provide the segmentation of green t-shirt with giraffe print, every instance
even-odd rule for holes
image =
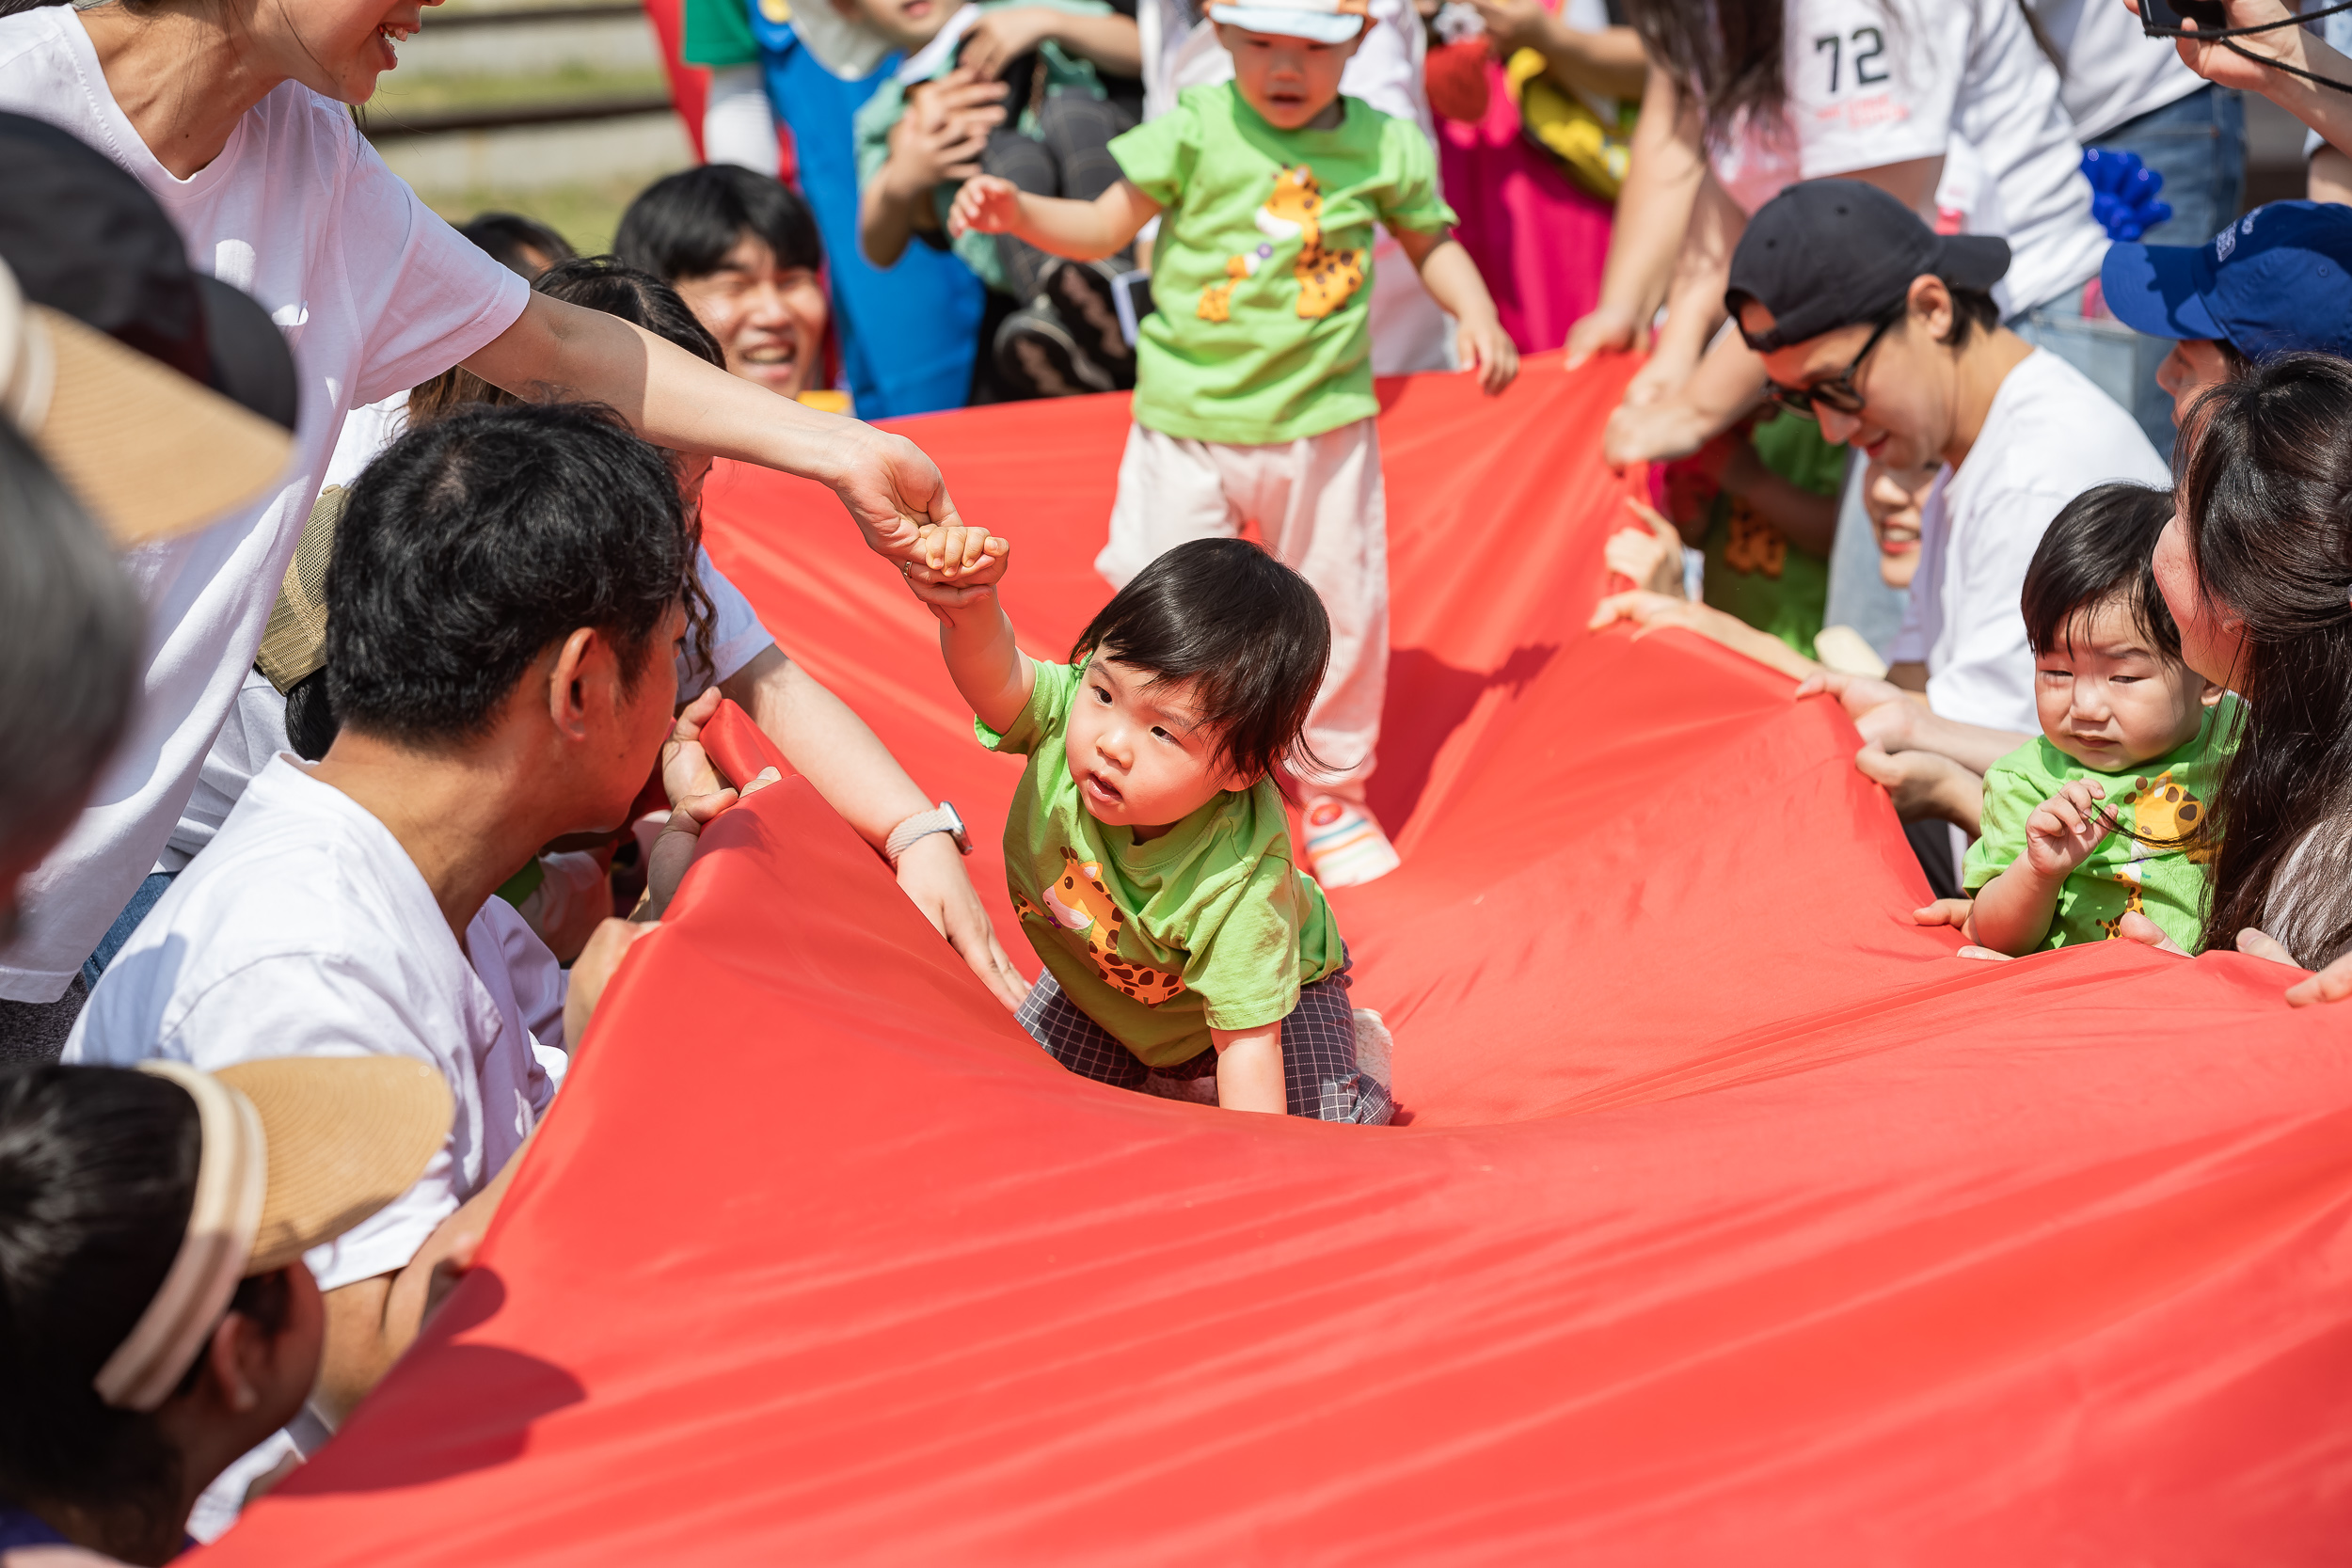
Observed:
[[[1377,414],[1370,366],[1369,300],[1375,224],[1431,234],[1458,221],[1438,194],[1435,153],[1421,128],[1343,96],[1342,122],[1334,129],[1282,131],[1257,115],[1231,81],[1185,89],[1175,109],[1113,139],[1108,148],[1127,179],[1164,210],[1152,255],[1153,309],[1139,325],[1135,421],[1173,437],[1245,445],[1281,443],[1323,434]]]
[[[2043,949],[2106,940],[2126,910],[2146,913],[2180,946],[2194,953],[2201,938],[2206,869],[2218,845],[2201,839],[2179,843],[2202,827],[2219,774],[2237,743],[2239,703],[2228,694],[2207,710],[2196,736],[2178,749],[2121,774],[2091,770],[2041,736],[2000,759],[1985,776],[1981,836],[1967,851],[1963,882],[1971,897],[2025,852],[2026,819],[2071,780],[2096,780],[2106,792],[2102,802],[2130,832],[2112,832],[2063,882]]]
[[[1269,778],[1242,792],[1223,792],[1155,838],[1137,843],[1131,828],[1102,824],[1088,811],[1069,770],[1065,740],[1069,714],[1085,689],[1084,667],[1039,662],[1031,698],[1013,726],[1000,736],[976,719],[976,734],[991,749],[1029,758],[1007,818],[1004,846],[1009,891],[1030,942],[1071,1001],[1150,1067],[1173,1067],[1212,1048],[1210,1029],[1245,1030],[1283,1020],[1296,1007],[1299,989],[1341,970],[1345,957],[1337,926],[1319,885],[1297,866],[1281,796]]]

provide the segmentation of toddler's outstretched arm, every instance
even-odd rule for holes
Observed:
[[[985,233],[1006,233],[1054,255],[1083,261],[1106,258],[1125,247],[1145,224],[1163,209],[1123,178],[1092,202],[1025,194],[1002,177],[984,175],[967,180],[960,189],[948,219],[951,236],[974,230]]]
[[[1501,392],[1518,373],[1518,354],[1515,343],[1502,327],[1490,295],[1469,252],[1445,230],[1426,231],[1397,228],[1391,230],[1416,267],[1432,298],[1457,320],[1457,349],[1465,369],[1475,367],[1481,372],[1481,386],[1489,396]]]
[[[2078,780],[2070,782],[2035,810],[2026,820],[2025,852],[1978,892],[1973,917],[1975,941],[1997,952],[2019,957],[2037,948],[2048,932],[2064,879],[2086,861],[2113,830],[2113,820],[2096,803],[2106,793],[2097,782]]]
[[[935,525],[922,530],[917,540],[920,559],[900,564],[910,589],[940,621],[942,654],[959,690],[980,721],[1000,734],[1011,728],[1028,702],[1035,681],[1035,664],[1018,650],[1011,624],[1001,608],[995,587],[1008,565],[1009,544],[977,528]]]

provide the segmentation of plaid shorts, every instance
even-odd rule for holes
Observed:
[[[1342,970],[1301,989],[1296,1006],[1283,1021],[1281,1037],[1288,1115],[1330,1121],[1386,1125],[1396,1110],[1387,1086],[1358,1068],[1355,1019],[1348,998],[1347,963]],[[1065,1068],[1085,1077],[1138,1091],[1153,1070],[1068,998],[1050,971],[1043,972],[1016,1015],[1023,1027]],[[1176,1066],[1157,1069],[1164,1077],[1184,1080],[1214,1076],[1217,1055],[1213,1047]]]

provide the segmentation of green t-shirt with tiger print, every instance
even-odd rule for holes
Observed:
[[[976,719],[976,734],[991,749],[1029,758],[1007,818],[1004,847],[1009,889],[1026,935],[1069,999],[1150,1067],[1173,1067],[1213,1047],[1209,1029],[1245,1030],[1283,1020],[1296,1007],[1299,989],[1342,969],[1344,954],[1337,924],[1318,885],[1296,863],[1281,796],[1269,778],[1242,792],[1222,792],[1161,835],[1139,844],[1129,827],[1101,824],[1087,809],[1069,770],[1065,738],[1070,709],[1084,689],[1084,666],[1039,662],[1034,690],[1019,720],[1000,736]]]
[[[2101,803],[2122,825],[2063,880],[2043,949],[2110,939],[2126,911],[2145,913],[2182,947],[2194,953],[2201,940],[2207,863],[2218,847],[2201,832],[2216,784],[2237,742],[2239,703],[2226,694],[2206,712],[2196,736],[2178,749],[2121,774],[2094,771],[2041,736],[1997,761],[1985,776],[1981,836],[1966,852],[1963,883],[1971,897],[2026,852],[2026,820],[2071,780],[2096,780],[2105,791]]]
[[[1113,139],[1108,148],[1127,179],[1164,210],[1152,256],[1153,310],[1139,324],[1135,421],[1173,437],[1243,445],[1276,444],[1323,434],[1377,414],[1370,365],[1369,301],[1375,224],[1432,234],[1457,221],[1439,195],[1432,143],[1417,125],[1389,117],[1358,99],[1343,97],[1341,124],[1328,130],[1279,130],[1256,114],[1231,81],[1185,89],[1175,109]]]

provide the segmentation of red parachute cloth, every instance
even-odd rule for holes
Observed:
[[[1540,361],[1499,402],[1445,377],[1384,389],[1397,648],[1375,802],[1406,852],[1402,872],[1334,897],[1369,1005],[1393,1022],[1406,1127],[1372,1130],[1227,1113],[1112,1090],[1065,1074],[1012,1025],[803,780],[787,779],[716,824],[668,927],[633,951],[468,1284],[345,1432],[206,1559],[251,1563],[2336,1563],[2350,1527],[2352,1011],[2286,1009],[2283,970],[2231,954],[2184,961],[2122,943],[1984,965],[1905,918],[1925,892],[1884,799],[1849,766],[1856,737],[1835,706],[1682,634],[1585,633],[1622,494],[1595,453],[1619,379]],[[821,492],[746,473],[713,497],[711,546],[787,644],[980,829],[972,869],[1019,958],[993,841],[1018,765],[981,752],[933,651],[932,626]],[[1091,575],[1126,417],[1112,398],[911,421],[966,513],[1016,542],[1007,600],[1032,651],[1057,653],[1105,594]]]

